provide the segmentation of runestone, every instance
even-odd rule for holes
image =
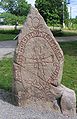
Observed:
[[[62,96],[65,89],[61,85],[61,81],[62,77],[63,69],[64,58],[63,53],[59,45],[48,27],[45,22],[43,18],[39,13],[38,10],[32,7],[27,17],[27,19],[23,26],[23,27],[20,34],[19,34],[17,46],[15,51],[14,60],[14,72],[13,91],[14,95],[15,93],[16,100],[18,105],[23,107],[32,106],[30,105],[35,106],[38,108],[48,109],[51,110],[51,108],[62,112],[60,105],[58,104],[58,100],[60,100]]]

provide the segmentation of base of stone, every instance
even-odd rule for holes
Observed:
[[[43,110],[50,110],[48,111],[52,110],[56,112],[62,113],[63,115],[70,116],[70,115],[72,116],[76,115],[76,99],[75,92],[72,90],[62,85],[60,85],[56,87],[52,85],[51,87],[51,91],[53,95],[54,93],[53,99],[51,99],[51,101],[46,100],[42,99],[40,99],[40,100],[34,97],[30,97],[32,98],[26,100],[25,98],[22,99],[23,92],[19,91],[21,92],[18,92],[18,97],[16,97],[17,99],[18,106],[23,107],[34,107],[40,110],[42,109]]]

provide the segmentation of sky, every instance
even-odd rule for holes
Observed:
[[[77,0],[70,0],[70,4],[68,5],[69,13],[71,11],[71,17],[74,18],[77,16]],[[72,10],[70,10],[70,9],[71,9]]]
[[[27,3],[30,3],[33,7],[35,3],[35,0],[25,0],[29,2]]]
[[[71,18],[75,18],[77,16],[77,0],[69,0],[70,1],[70,4],[68,4],[68,11],[69,11],[69,14],[71,13]],[[35,0],[26,0],[27,2],[30,3],[33,7],[35,3]],[[0,12],[2,12],[2,10],[0,9]],[[67,0],[68,1],[68,0]]]

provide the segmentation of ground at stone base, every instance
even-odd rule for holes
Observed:
[[[24,108],[18,107],[11,104],[10,105],[11,101],[11,93],[5,91],[1,89],[0,90],[0,119],[77,119],[77,116],[73,117],[66,117],[61,114],[46,110],[38,110],[32,107]]]

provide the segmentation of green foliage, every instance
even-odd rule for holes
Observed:
[[[30,4],[27,3],[26,0],[1,0],[0,5],[1,8],[5,10],[5,13],[1,14],[0,16],[5,18],[5,23],[3,24],[10,25],[15,25],[17,21],[19,25],[20,24],[24,24],[23,23],[25,20],[28,13],[30,9]]]
[[[51,25],[54,24],[62,24],[63,22],[63,6],[62,1],[64,0],[51,0],[53,1],[49,0],[45,1],[47,0],[36,0],[35,3],[36,9],[37,7],[40,13],[43,17],[45,19],[46,23]],[[66,0],[64,3],[64,14],[65,18],[64,16],[65,22],[67,18],[68,20],[68,13],[66,4]]]
[[[5,18],[5,20],[4,20],[6,25],[15,25],[18,20],[19,25],[20,24],[23,24],[24,20],[25,22],[26,17],[24,16],[17,16],[13,14],[5,12],[4,13],[0,15],[1,16]]]
[[[26,1],[27,0],[1,0],[0,4],[0,8],[1,6],[5,11],[9,12],[18,16],[23,16],[23,15],[27,16],[28,12],[29,12],[30,6]]]
[[[72,18],[71,21],[73,24],[77,24],[77,18]]]
[[[71,29],[77,30],[77,18],[73,18],[69,20],[69,24],[68,28]]]
[[[64,5],[64,22],[67,27],[69,23],[69,14],[67,6],[66,0],[65,0]]]

